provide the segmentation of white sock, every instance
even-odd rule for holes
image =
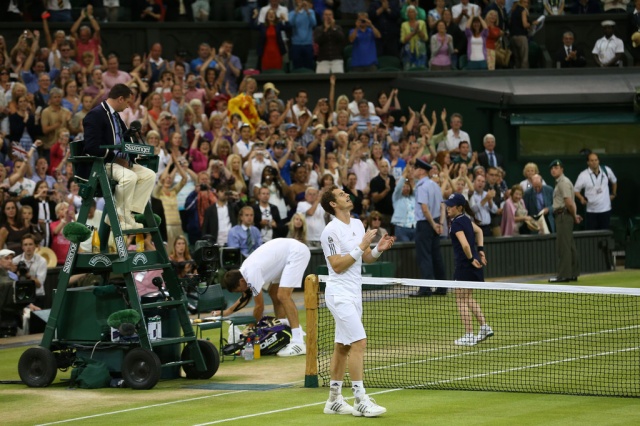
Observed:
[[[290,326],[289,320],[286,318],[281,318],[283,319],[278,319],[279,322],[284,325],[289,326]]]
[[[363,381],[352,381],[352,390],[357,402],[359,402],[360,398],[365,395],[366,391],[363,384]]]
[[[333,379],[330,383],[330,396],[329,401],[333,402],[337,400],[338,396],[342,395],[341,394],[342,387],[343,381],[333,381]]]
[[[294,343],[304,343],[304,342],[302,334],[302,329],[300,325],[298,328],[292,329],[292,338],[291,342]]]

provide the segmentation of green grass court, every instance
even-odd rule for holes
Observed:
[[[328,394],[327,388],[304,389],[304,357],[288,358],[266,357],[252,362],[226,360],[211,381],[200,381],[183,379],[162,381],[151,391],[135,391],[128,389],[72,390],[59,380],[70,375],[59,371],[55,384],[45,389],[31,389],[23,385],[9,384],[0,385],[0,404],[3,425],[64,424],[102,425],[127,424],[198,425],[209,424],[350,424],[354,422],[373,422],[377,424],[456,425],[640,425],[640,405],[637,398],[580,396],[535,393],[447,390],[367,389],[389,411],[383,417],[375,419],[355,419],[349,416],[328,416],[321,413]],[[430,344],[431,352],[409,359],[411,344],[383,348],[375,346],[376,335],[369,333],[371,354],[382,355],[396,351],[392,358],[402,365],[377,371],[397,379],[404,378],[426,383],[436,382],[444,389],[452,379],[471,388],[486,389],[497,378],[509,383],[526,383],[531,376],[548,376],[555,387],[565,392],[572,390],[562,379],[570,366],[576,370],[581,387],[597,391],[605,388],[597,371],[611,375],[620,363],[627,362],[626,370],[617,372],[615,381],[625,385],[639,381],[640,351],[631,349],[640,346],[638,331],[624,332],[620,329],[640,324],[624,312],[638,312],[638,302],[626,302],[609,308],[608,322],[595,324],[580,318],[580,312],[566,308],[571,301],[560,298],[549,300],[536,299],[534,306],[525,302],[493,308],[488,299],[484,303],[485,315],[497,333],[493,338],[473,348],[454,347],[450,339],[460,337],[456,331],[455,299],[448,297],[430,301],[443,306],[428,306],[434,311],[419,320],[403,318],[415,325],[405,333]],[[619,287],[640,287],[640,271],[623,271],[580,278],[580,285]],[[515,315],[521,316],[518,320],[534,326],[536,321],[554,315],[557,323],[571,325],[571,339],[561,328],[541,330],[530,327],[515,336],[499,332],[511,326]],[[5,348],[0,340],[0,380],[18,380],[17,361],[26,347]],[[586,356],[578,360],[561,360],[553,350],[556,339],[579,342]],[[204,335],[217,343],[218,332],[210,331]],[[590,366],[594,374],[584,375],[581,365]],[[526,368],[535,359],[546,365]],[[598,355],[606,345],[613,354]],[[469,371],[468,357],[478,358]],[[343,389],[343,395],[350,396],[350,389]],[[541,343],[522,345],[538,339]],[[389,331],[383,327],[378,332],[383,334]]]

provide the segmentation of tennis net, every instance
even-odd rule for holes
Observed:
[[[525,392],[640,397],[640,289],[496,283],[490,282],[483,283],[364,277],[363,290],[363,322],[368,338],[365,359],[365,387],[444,389]],[[334,320],[325,303],[323,290],[326,276],[321,276],[317,300],[317,324],[306,327],[312,332],[311,341],[317,340],[317,375],[322,386],[328,386],[330,361],[334,345]],[[472,289],[474,298],[480,305],[494,336],[471,346],[459,346],[454,342],[466,334],[456,303],[456,289]],[[411,297],[422,286],[448,288],[447,296]],[[307,358],[307,375],[312,372],[316,354],[312,349]],[[474,318],[474,335],[479,333],[480,326]],[[305,296],[309,316],[310,301],[308,292]]]

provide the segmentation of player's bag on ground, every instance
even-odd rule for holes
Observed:
[[[240,339],[237,343],[225,345],[222,351],[224,355],[229,355],[238,354],[244,348],[247,338],[251,337],[252,343],[257,336],[260,345],[260,350],[261,356],[275,354],[289,343],[292,335],[290,327],[281,323],[273,317],[264,316],[257,324],[256,327],[246,327],[243,331]]]
[[[84,389],[95,389],[109,387],[111,381],[111,377],[108,368],[105,363],[89,358],[77,357],[70,379],[70,387],[76,387]]]

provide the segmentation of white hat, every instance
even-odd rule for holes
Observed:
[[[612,26],[612,27],[616,25],[615,21],[611,20],[604,20],[606,21],[602,21],[601,24],[602,27]]]
[[[3,258],[9,255],[15,255],[15,252],[11,250],[7,249],[3,249],[1,250],[0,251],[0,258]]]

